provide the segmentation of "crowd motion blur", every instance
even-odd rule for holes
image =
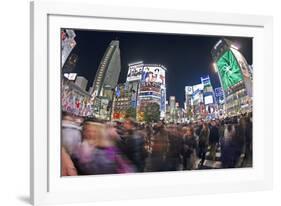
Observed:
[[[127,118],[123,121],[102,121],[91,118],[85,118],[73,115],[69,113],[63,113],[62,126],[62,176],[113,174],[141,172],[154,172],[205,169],[252,167],[252,114],[249,113],[220,120],[216,119],[205,121],[201,120],[187,124],[168,124],[161,121],[149,124],[139,124],[131,118]]]

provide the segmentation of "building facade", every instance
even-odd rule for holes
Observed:
[[[82,90],[86,91],[87,86],[88,82],[88,81],[85,77],[81,76],[77,76],[75,82],[75,84],[81,88]]]
[[[93,93],[91,93],[94,104],[94,114],[97,118],[106,120],[110,120],[112,111],[111,111],[114,94],[114,90],[118,82],[119,77],[121,69],[121,61],[120,56],[119,41],[113,40],[109,45],[100,63],[91,89]]]
[[[75,30],[67,29],[62,29],[61,32],[61,67],[62,69],[71,52],[76,45],[76,43],[75,39],[76,35],[74,31]]]
[[[136,117],[139,122],[144,121],[144,114],[146,107],[154,103],[159,104],[160,119],[164,119],[166,112],[166,89],[165,74],[167,70],[163,65],[157,64],[145,64],[142,61],[129,64],[128,72],[126,82],[128,89],[132,94],[131,99],[131,106],[136,109]]]
[[[252,72],[251,68],[244,57],[235,45],[230,41],[226,39],[220,39],[213,48],[211,52],[212,57],[214,61],[214,67],[218,74],[223,91],[225,104],[224,107],[226,114],[230,116],[236,115],[240,113],[248,112],[252,111]]]

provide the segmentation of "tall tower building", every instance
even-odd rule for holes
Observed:
[[[176,101],[175,96],[170,96],[169,99],[169,104],[171,109],[175,109],[176,107]]]
[[[104,55],[101,61],[96,74],[93,84],[93,90],[92,97],[94,98],[98,96],[103,96],[104,87],[114,89],[117,85],[121,69],[121,61],[120,56],[119,41],[115,40],[110,42],[110,44],[106,50]]]
[[[119,77],[121,69],[121,61],[120,56],[119,41],[113,39],[106,50],[104,55],[101,61],[96,74],[92,87],[92,96],[94,107],[94,114],[97,118],[106,120],[110,120],[111,116],[114,90],[118,82]]]

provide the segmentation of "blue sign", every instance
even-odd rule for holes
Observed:
[[[118,88],[117,86],[115,90],[116,94],[116,97],[120,97],[121,94],[119,86]]]
[[[211,84],[209,75],[205,77],[201,77],[201,83],[204,85],[210,85]]]
[[[222,87],[217,87],[219,88],[215,88],[215,95],[216,97],[220,97],[223,96],[223,92]]]

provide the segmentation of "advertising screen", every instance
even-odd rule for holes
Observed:
[[[223,91],[221,87],[217,87],[216,89],[215,87],[215,96],[218,97],[223,96]]]
[[[137,65],[133,65],[129,67],[127,76],[127,80],[128,82],[133,81],[140,80],[142,76],[143,64],[139,64]]]
[[[213,98],[210,94],[209,96],[205,96],[204,99],[205,104],[207,105],[208,104],[212,104],[213,102]]]
[[[149,82],[160,83],[161,85],[165,85],[165,71],[164,69],[160,67],[150,66],[145,66],[142,73],[141,80],[142,82],[151,83]]]
[[[242,81],[242,77],[243,79],[241,72],[240,67],[234,55],[231,51],[232,50],[228,50],[220,57],[216,63],[217,63],[218,71],[223,85],[222,85],[224,90],[226,90],[232,86]]]
[[[186,86],[185,89],[185,93],[189,95],[192,95],[193,91],[193,90],[192,86]]]
[[[193,88],[193,93],[196,93],[204,89],[204,85],[202,84],[196,84],[198,85],[194,85]]]
[[[210,85],[211,84],[210,79],[210,77],[208,76],[204,77],[201,77],[201,83],[205,86]]]
[[[245,79],[249,79],[250,77],[249,67],[247,62],[246,60],[239,51],[235,49],[231,49],[231,50],[235,56],[238,62],[241,69],[243,75]]]
[[[68,79],[68,80],[75,81],[76,77],[77,77],[77,73],[64,73],[64,77]]]

